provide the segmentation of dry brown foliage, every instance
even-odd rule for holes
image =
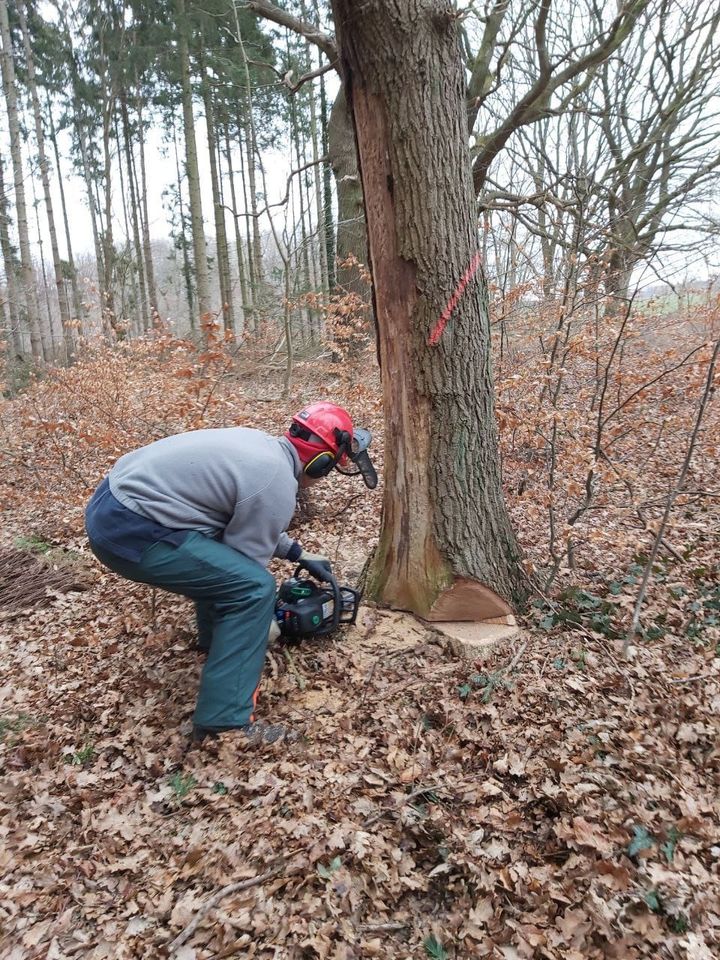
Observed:
[[[718,657],[718,409],[710,403],[692,468],[692,481],[680,492],[644,605],[643,635],[623,662],[619,651],[658,519],[682,464],[717,322],[715,313],[701,317],[634,319],[608,365],[622,320],[558,331],[558,317],[531,315],[510,336],[495,367],[507,497],[529,560],[550,585],[529,619],[525,652],[500,651],[481,665],[454,660],[433,632],[401,614],[364,607],[358,625],[337,638],[300,647],[289,664],[281,650],[271,650],[261,702],[263,715],[302,730],[303,744],[250,749],[229,736],[203,749],[189,747],[188,732],[201,659],[191,648],[191,605],[122,581],[98,567],[91,591],[56,593],[20,618],[1,620],[0,957],[33,958],[320,958],[668,958],[710,960],[720,951],[720,872],[717,715],[720,704]],[[71,370],[55,371],[0,408],[0,491],[4,520],[0,546],[16,550],[19,536],[85,554],[82,507],[109,465],[126,450],[172,432],[207,425],[251,424],[279,433],[292,409],[313,397],[335,397],[373,429],[382,468],[382,417],[377,378],[346,364],[298,363],[292,395],[280,400],[281,371],[266,368],[267,344],[211,344],[203,355],[187,342],[162,337],[94,350]],[[294,530],[307,546],[329,550],[346,580],[357,577],[377,534],[381,495],[338,476],[317,488]]]

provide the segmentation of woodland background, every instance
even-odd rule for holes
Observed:
[[[347,108],[331,67],[335,52],[329,13],[320,3],[35,4],[0,0],[4,102],[0,223],[3,398],[0,402],[0,639],[4,668],[1,684],[0,949],[6,957],[284,957],[713,958],[720,944],[717,715],[720,704],[719,416],[716,396],[720,306],[715,290],[719,12],[711,3],[635,2],[608,13],[593,2],[469,5],[457,10],[467,63],[469,133],[492,332],[497,415],[506,501],[538,590],[525,619],[525,642],[475,665],[452,658],[436,633],[405,616],[366,604],[358,625],[334,640],[270,654],[262,709],[304,731],[302,747],[241,752],[188,750],[189,719],[201,660],[192,649],[191,609],[184,601],[120,582],[94,565],[83,538],[82,507],[107,468],[125,451],[174,431],[243,423],[280,433],[294,407],[323,396],[341,402],[371,426],[382,473],[383,421],[359,184]],[[304,545],[329,550],[343,579],[354,583],[377,539],[381,498],[334,477],[300,508],[295,527]],[[169,229],[152,233],[158,170],[168,159],[175,176],[164,197]]]

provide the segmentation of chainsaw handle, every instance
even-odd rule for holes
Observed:
[[[342,600],[339,586],[334,576],[330,575],[327,579],[319,582],[325,582],[331,585],[333,592],[333,618],[331,623],[328,627],[318,631],[317,636],[332,632],[339,626],[342,609]],[[299,573],[304,570],[309,573],[304,567],[298,565],[295,569],[293,576],[298,579],[302,579]],[[317,579],[309,575],[308,578]]]

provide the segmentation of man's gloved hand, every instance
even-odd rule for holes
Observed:
[[[316,579],[323,582],[331,582],[333,579],[331,563],[328,558],[322,555],[309,553],[303,549],[297,562],[299,566],[306,570]]]

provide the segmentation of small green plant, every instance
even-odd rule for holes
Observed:
[[[328,866],[318,863],[317,870],[319,876],[324,879],[329,879],[335,871],[337,871],[342,865],[342,860],[340,856],[335,856],[330,862]]]
[[[633,830],[634,836],[627,848],[628,856],[633,857],[643,850],[651,848],[655,844],[653,839],[644,826],[634,825]]]
[[[191,790],[195,787],[197,782],[191,774],[183,774],[178,770],[169,780],[170,785],[177,799],[182,799],[186,797]]]
[[[430,934],[423,942],[424,949],[427,957],[433,960],[449,960],[449,954],[446,950],[441,942],[436,938],[434,934]]]
[[[220,795],[225,795],[228,793],[228,789],[224,783],[218,780],[213,786],[213,792]]]
[[[669,916],[667,922],[671,931],[677,934],[683,934],[687,932],[690,926],[690,923],[688,917],[682,913],[675,915]]]
[[[669,864],[672,864],[676,847],[682,837],[682,833],[674,826],[672,826],[669,831],[667,840],[661,845],[661,850],[665,856]]]
[[[47,542],[33,534],[26,536],[17,536],[14,541],[15,545],[18,549],[38,553],[45,554],[53,549],[53,545]]]
[[[79,766],[83,766],[90,763],[95,758],[95,751],[92,743],[86,743],[82,748],[71,755],[71,764]]]
[[[660,914],[663,912],[663,905],[659,893],[655,888],[650,890],[646,891],[643,898],[650,910],[655,913]]]

